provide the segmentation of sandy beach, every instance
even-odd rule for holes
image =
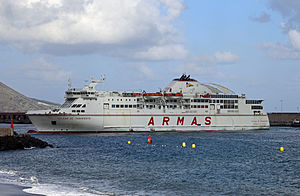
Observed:
[[[24,192],[23,189],[28,188],[28,187],[21,186],[10,184],[0,184],[0,190],[1,190],[0,192],[1,196],[44,196],[42,195],[36,194],[32,194]]]

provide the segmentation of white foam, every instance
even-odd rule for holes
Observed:
[[[11,176],[16,176],[17,174],[17,172],[10,170],[0,170],[0,174],[5,174]]]
[[[77,189],[75,188],[57,185],[51,184],[34,184],[31,188],[25,189],[24,188],[24,192],[30,193],[33,194],[42,194],[48,196],[97,196],[102,196],[115,195],[111,193],[107,193],[96,191],[91,191],[87,188],[85,187],[81,187]]]

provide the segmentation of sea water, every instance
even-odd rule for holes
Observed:
[[[87,134],[75,135],[58,134],[48,135],[38,134],[32,135],[53,145],[56,147],[41,149],[37,148],[22,150],[0,152],[0,182],[31,186],[26,192],[50,195],[62,195],[66,196],[73,195],[263,195],[300,195],[300,128],[271,127],[270,130],[239,132],[231,132],[171,133],[165,134],[151,133],[153,144],[147,144],[148,134],[139,133],[115,134]],[[16,132],[23,133],[30,129],[34,129],[33,125],[15,125]],[[186,142],[186,148],[182,147],[182,142]],[[0,127],[10,127],[2,123]],[[284,151],[280,152],[280,147],[284,147]],[[196,148],[191,148],[194,143]]]

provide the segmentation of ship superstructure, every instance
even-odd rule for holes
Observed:
[[[269,122],[267,114],[263,108],[262,103],[263,100],[247,100],[245,94],[237,95],[231,90],[220,85],[204,83],[199,82],[184,74],[179,78],[173,80],[165,89],[158,92],[150,93],[143,91],[100,91],[95,88],[97,84],[104,82],[103,76],[100,80],[93,80],[82,89],[74,89],[70,88],[66,91],[65,98],[65,102],[58,108],[51,110],[30,111],[27,113],[30,119],[39,132],[50,133],[68,133],[91,132],[126,132],[130,131],[137,132],[175,132],[198,131],[237,131],[244,130],[265,129],[269,129]]]

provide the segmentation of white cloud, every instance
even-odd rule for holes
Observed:
[[[39,58],[31,61],[19,67],[17,71],[21,74],[28,79],[41,81],[45,81],[48,83],[62,82],[67,80],[71,75],[71,71],[66,71],[58,65],[48,62],[43,58]]]
[[[217,51],[214,56],[217,63],[224,64],[232,64],[237,62],[241,59],[240,58],[238,55],[234,54],[233,53],[228,51],[229,52],[221,52]]]
[[[137,59],[154,60],[165,60],[178,59],[182,59],[187,56],[187,52],[183,47],[183,46],[178,44],[175,44],[171,45],[155,46],[150,48],[146,51],[138,52],[135,54],[135,58]]]
[[[114,51],[118,50],[121,56],[135,57],[137,52],[151,53],[144,56],[151,59],[152,50],[158,47],[169,50],[168,45],[176,45],[183,50],[182,39],[179,31],[175,26],[176,21],[185,8],[184,3],[180,0],[121,0],[117,1],[105,0],[34,0],[14,1],[0,0],[0,41],[17,46],[23,50],[30,51],[38,51],[57,55],[57,51],[63,50],[62,55],[71,54],[83,54],[97,52],[110,55]],[[153,60],[162,60],[155,55]],[[170,55],[165,54],[166,58],[170,58]]]
[[[300,52],[296,50],[291,46],[286,44],[276,43],[277,44],[271,43],[263,43],[259,45],[259,48],[263,50],[266,54],[266,56],[275,59],[300,59]]]
[[[288,33],[290,40],[292,45],[295,49],[300,50],[300,33],[296,30],[290,30]]]

